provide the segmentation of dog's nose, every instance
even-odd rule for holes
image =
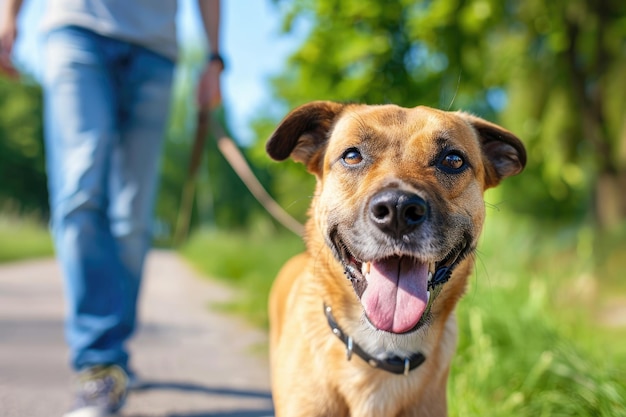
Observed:
[[[394,189],[389,189],[376,194],[371,200],[369,204],[369,213],[371,221],[382,231],[388,234],[399,237],[412,231],[426,219],[428,212],[428,206],[425,200],[418,196],[418,195]]]

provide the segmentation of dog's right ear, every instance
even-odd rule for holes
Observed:
[[[304,164],[310,172],[320,175],[322,170],[322,156],[329,137],[329,133],[333,126],[335,121],[344,108],[345,104],[327,101],[315,101],[303,105],[293,110],[285,117],[271,136],[266,145],[266,151],[273,159],[281,161],[286,159],[290,156],[296,161]]]

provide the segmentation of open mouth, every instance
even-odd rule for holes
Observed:
[[[400,334],[407,333],[417,330],[430,320],[432,304],[449,278],[455,266],[471,252],[469,241],[465,239],[443,258],[437,261],[424,260],[408,255],[395,255],[378,259],[364,260],[356,258],[347,246],[335,232],[332,240],[339,258],[370,323],[379,330]]]

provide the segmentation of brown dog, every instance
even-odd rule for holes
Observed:
[[[280,161],[290,157],[302,163],[318,178],[306,228],[307,252],[290,260],[281,271],[270,293],[270,338],[272,385],[276,411],[278,417],[313,416],[393,417],[402,416],[446,416],[446,382],[456,343],[455,305],[464,292],[474,261],[474,253],[485,215],[483,192],[504,178],[521,172],[527,159],[521,140],[499,126],[462,112],[446,112],[424,107],[407,109],[391,105],[372,106],[313,101],[294,110],[281,123],[266,145],[270,156]]]

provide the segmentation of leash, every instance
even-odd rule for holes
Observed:
[[[420,352],[414,354],[409,357],[402,358],[397,356],[390,357],[383,360],[378,359],[370,355],[361,348],[358,344],[353,341],[352,337],[346,334],[340,327],[336,321],[332,313],[332,308],[324,303],[324,310],[328,323],[331,328],[333,333],[346,345],[346,352],[347,360],[350,361],[353,353],[357,355],[367,363],[374,368],[381,369],[391,373],[408,376],[409,372],[422,364],[426,359],[424,355]]]
[[[229,137],[224,134],[220,124],[214,123],[216,127],[214,130],[216,134],[218,147],[222,154],[238,176],[257,200],[277,221],[297,235],[301,236],[304,231],[304,226],[292,217],[272,198],[259,181],[254,174],[242,153],[237,146]]]
[[[240,150],[230,137],[226,134],[216,115],[217,106],[210,111],[206,109],[199,109],[197,116],[197,123],[189,165],[187,178],[182,190],[181,201],[175,232],[174,241],[178,245],[188,237],[192,208],[195,192],[197,175],[209,130],[213,134],[217,141],[218,148],[226,160],[248,189],[270,215],[285,227],[298,235],[303,235],[304,226],[287,213],[268,193],[256,177]]]

